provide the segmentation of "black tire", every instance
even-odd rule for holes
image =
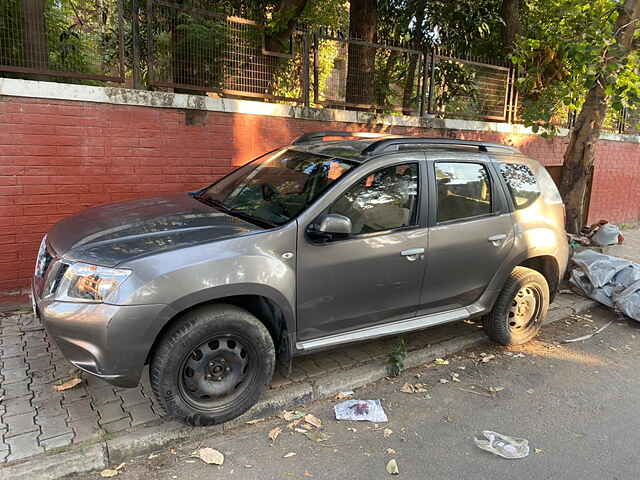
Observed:
[[[166,416],[173,418],[192,426],[204,426],[222,423],[237,417],[252,407],[271,382],[275,363],[275,350],[273,341],[266,327],[255,316],[236,306],[219,304],[197,307],[175,322],[163,336],[153,354],[150,364],[150,382],[155,395]]]
[[[502,345],[519,345],[528,342],[537,335],[547,314],[550,296],[548,284],[544,276],[536,271],[525,267],[517,266],[512,272],[506,282],[492,310],[484,319],[484,325],[485,331],[489,338]]]

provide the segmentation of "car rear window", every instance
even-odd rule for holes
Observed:
[[[514,163],[505,163],[500,166],[500,171],[507,184],[516,209],[522,209],[531,205],[541,194],[535,175],[527,165]]]
[[[500,166],[500,171],[507,184],[516,209],[522,209],[527,207],[534,203],[541,195],[547,204],[555,204],[562,203],[562,199],[553,179],[545,167],[537,162],[532,162],[531,166],[519,163],[502,163]]]

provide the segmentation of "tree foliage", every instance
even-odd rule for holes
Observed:
[[[595,84],[599,76],[604,72],[612,80],[607,87],[606,92],[613,113],[620,112],[624,107],[637,104],[640,97],[640,78],[638,70],[638,53],[634,52],[620,63],[607,64],[606,57],[616,48],[614,27],[620,2],[613,0],[529,0],[524,17],[525,24],[523,35],[517,43],[517,49],[512,58],[519,69],[520,77],[518,83],[523,105],[522,116],[526,124],[546,134],[555,133],[558,125],[569,114],[579,111],[587,93]]]

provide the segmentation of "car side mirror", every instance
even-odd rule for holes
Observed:
[[[344,215],[336,214],[327,214],[321,221],[318,230],[319,232],[334,235],[350,235],[352,231],[352,224],[350,219]]]

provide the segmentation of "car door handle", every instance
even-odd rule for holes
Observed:
[[[505,234],[498,234],[488,237],[488,241],[497,247],[500,246],[507,237],[507,235]]]
[[[413,261],[417,260],[420,255],[424,254],[425,249],[423,248],[413,248],[415,249],[410,249],[402,251],[401,250],[401,255],[407,257],[407,260],[412,261]]]

